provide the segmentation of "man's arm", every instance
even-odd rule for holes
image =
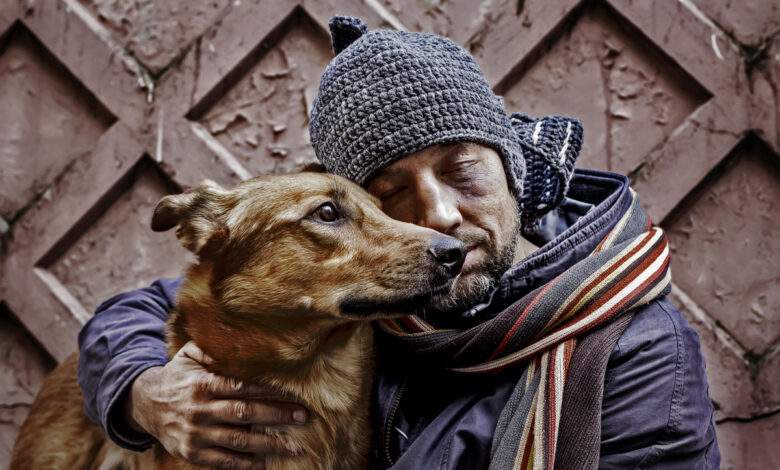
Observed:
[[[85,326],[79,336],[79,383],[82,388],[87,415],[102,426],[109,437],[119,445],[134,450],[145,450],[157,439],[170,453],[196,464],[228,468],[258,468],[264,454],[293,455],[298,451],[279,433],[272,434],[253,431],[251,424],[266,426],[301,424],[306,421],[307,411],[300,406],[275,400],[273,391],[261,387],[214,375],[207,370],[211,360],[191,341],[168,362],[165,340],[165,326],[169,311],[173,308],[180,280],[160,280],[148,287],[115,296],[99,306],[95,315]]]
[[[709,397],[706,373],[697,333],[667,299],[661,299],[637,311],[632,322],[620,338],[610,357],[606,373],[602,412],[602,441],[599,468],[694,468],[711,469],[719,468],[720,457],[713,418],[713,406]]]
[[[148,287],[114,296],[98,306],[94,315],[81,330],[78,340],[80,353],[78,372],[78,380],[84,395],[85,412],[91,420],[101,425],[109,437],[119,445],[134,450],[143,450],[153,444],[153,439],[149,434],[136,431],[124,419],[124,401],[132,384],[139,374],[152,367],[165,365],[168,361],[165,340],[165,327],[169,312],[174,307],[176,292],[182,280],[160,279]]]

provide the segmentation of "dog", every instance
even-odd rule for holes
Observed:
[[[369,403],[373,369],[372,319],[417,313],[432,297],[447,292],[462,267],[465,251],[462,242],[433,230],[391,219],[381,211],[380,201],[349,180],[319,171],[305,171],[295,174],[259,177],[242,182],[229,191],[208,180],[192,191],[163,197],[154,210],[150,228],[158,232],[175,228],[178,239],[198,260],[187,269],[168,326],[168,351],[171,357],[190,339],[215,360],[211,372],[274,388],[284,397],[308,407],[311,418],[305,425],[281,427],[280,436],[302,452],[299,457],[268,457],[267,469],[367,469],[370,444]],[[165,452],[160,445],[143,453],[128,452],[111,443],[82,412],[82,396],[76,380],[77,357],[74,353],[46,379],[19,434],[13,453],[11,469],[197,468]]]

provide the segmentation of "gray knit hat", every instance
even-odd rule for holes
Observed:
[[[437,35],[389,30],[368,31],[367,26],[358,18],[335,16],[329,22],[335,56],[324,71],[310,117],[310,136],[316,155],[327,171],[346,177],[360,184],[365,184],[380,170],[394,161],[435,144],[454,142],[475,142],[494,148],[502,157],[509,185],[529,223],[559,202],[566,190],[581,143],[582,129],[578,121],[555,116],[538,121],[523,115],[513,115],[511,122],[504,108],[503,99],[495,95],[471,55],[455,42]],[[527,181],[524,154],[525,146],[521,139],[530,146],[527,153],[534,159],[534,175],[533,194],[523,191]]]
[[[436,35],[389,30],[368,31],[362,20],[349,17],[334,17],[329,21],[335,57],[324,71],[310,117],[310,136],[317,157],[328,171],[364,184],[381,169],[397,159],[435,144],[459,141],[470,141],[490,146],[502,154],[511,188],[521,189],[525,171],[524,162],[501,98],[495,95],[469,53],[451,40]]]

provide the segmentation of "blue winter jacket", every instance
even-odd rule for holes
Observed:
[[[718,469],[720,460],[706,375],[697,334],[670,302],[663,297],[636,311],[634,318],[613,349],[606,369],[601,426],[600,468],[657,468]],[[411,469],[486,469],[496,420],[521,372],[509,370],[497,376],[474,378],[417,371],[383,354],[379,343],[372,415],[375,433],[374,459],[376,468]],[[135,377],[149,367],[166,364],[165,323],[169,312],[173,307],[180,280],[160,280],[145,288],[115,296],[102,304],[79,335],[80,358],[79,377],[88,416],[103,427],[113,441],[126,448],[142,450],[154,443],[150,436],[134,432],[123,419],[122,402]],[[544,217],[534,241],[542,247],[523,262],[529,266],[518,279],[504,278],[490,302],[508,301],[507,296],[517,298],[544,283],[589,254],[605,234],[611,222],[631,201],[626,177],[604,172],[576,170],[569,193],[559,208]],[[478,308],[458,320],[463,323],[479,322]]]

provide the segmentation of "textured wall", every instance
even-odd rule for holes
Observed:
[[[780,279],[778,275],[780,175],[780,5],[770,0],[589,1],[567,0],[276,0],[0,0],[0,183],[0,467],[4,467],[17,429],[46,371],[75,348],[75,335],[99,302],[116,292],[144,285],[159,276],[175,275],[188,258],[170,234],[154,234],[147,227],[151,209],[160,197],[207,177],[228,185],[255,174],[290,170],[314,158],[306,131],[308,114],[321,70],[331,56],[325,24],[332,13],[361,15],[370,25],[430,31],[448,35],[472,51],[497,92],[505,96],[508,108],[533,114],[560,113],[583,119],[587,137],[580,165],[628,173],[650,214],[668,231],[673,249],[674,300],[700,333],[708,367],[725,468],[780,468],[780,350]]]

